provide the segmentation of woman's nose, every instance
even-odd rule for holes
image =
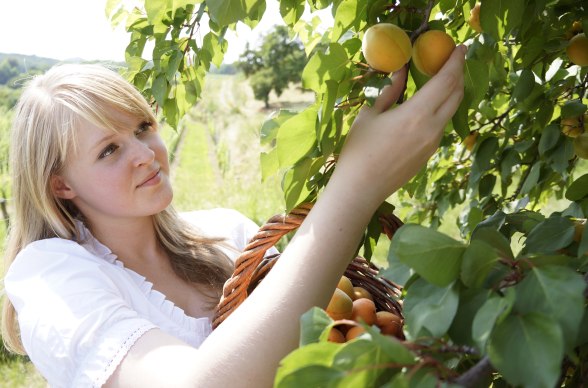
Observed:
[[[155,152],[151,148],[148,143],[136,138],[132,142],[132,147],[133,153],[132,151],[133,164],[136,166],[146,165],[151,164],[154,160],[155,156]]]

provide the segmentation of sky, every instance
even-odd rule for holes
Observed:
[[[106,0],[0,0],[0,53],[10,53],[34,55],[62,60],[77,58],[88,60],[101,60],[124,61],[124,54],[129,38],[123,27],[113,29],[105,14]],[[225,62],[229,63],[237,60],[246,43],[256,44],[261,33],[268,31],[274,25],[281,20],[277,1],[269,0],[267,6],[267,13],[259,24],[253,31],[244,25],[238,24],[236,34],[228,34],[229,50],[225,57]]]

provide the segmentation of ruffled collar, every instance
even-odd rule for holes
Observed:
[[[162,293],[152,288],[154,285],[143,276],[131,269],[126,267],[122,261],[105,245],[100,242],[94,237],[86,226],[79,220],[75,220],[76,226],[80,240],[78,243],[91,253],[114,265],[115,265],[126,271],[151,303],[174,322],[192,334],[207,335],[211,332],[211,321],[208,317],[197,318],[187,315],[183,309],[177,306]]]

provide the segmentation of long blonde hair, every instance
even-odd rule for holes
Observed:
[[[63,169],[68,153],[75,144],[76,127],[82,119],[104,128],[117,130],[117,122],[110,112],[117,111],[127,113],[147,122],[155,123],[156,119],[150,106],[139,92],[119,74],[100,65],[73,65],[69,64],[54,67],[44,74],[31,80],[16,106],[11,132],[10,157],[10,166],[14,212],[11,222],[5,256],[5,270],[9,267],[20,250],[30,243],[38,240],[55,237],[75,240],[79,238],[74,221],[81,216],[71,202],[59,199],[54,196],[50,186],[50,178]],[[171,206],[154,216],[155,229],[160,243],[169,255],[174,271],[182,278],[210,291],[211,305],[218,301],[224,281],[231,275],[232,263],[218,247],[220,240],[201,237],[183,221]],[[21,354],[25,354],[20,337],[15,309],[5,296],[2,311],[2,338],[7,349]]]

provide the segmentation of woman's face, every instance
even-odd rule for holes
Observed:
[[[155,214],[166,208],[171,202],[173,195],[169,178],[169,166],[167,150],[157,130],[155,123],[146,123],[135,117],[117,111],[113,112],[123,130],[116,132],[96,126],[84,121],[78,130],[76,148],[69,156],[63,172],[52,180],[53,190],[58,197],[71,200],[87,219],[92,223],[108,220],[142,217]]]

